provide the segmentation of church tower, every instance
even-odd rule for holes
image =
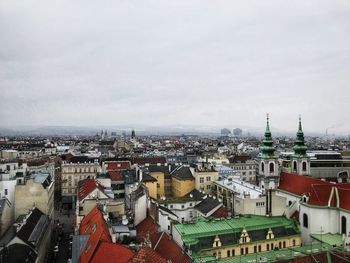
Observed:
[[[294,152],[294,153],[291,158],[291,171],[292,173],[296,173],[302,175],[309,175],[310,173],[310,160],[306,153],[307,149],[307,146],[305,145],[304,136],[303,130],[302,129],[301,118],[299,115],[299,126],[293,148]]]
[[[261,152],[258,157],[259,163],[259,176],[258,174],[259,182],[259,186],[265,189],[275,189],[278,187],[279,179],[279,171],[278,160],[274,153],[275,149],[273,145],[273,142],[269,125],[269,116],[267,113],[267,123],[264,137],[263,144],[260,148]]]

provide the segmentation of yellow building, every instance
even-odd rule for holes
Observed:
[[[143,174],[142,183],[144,184],[148,191],[148,196],[154,199],[157,199],[157,179],[147,174]]]
[[[209,261],[213,261],[226,258],[243,255],[253,254],[270,251],[287,249],[293,247],[297,247],[301,245],[301,239],[299,230],[293,220],[287,218],[282,216],[275,217],[257,216],[250,215],[237,218],[214,220],[206,219],[199,217],[197,221],[190,224],[178,224],[174,225],[173,238],[180,246],[184,246],[189,254],[191,254],[195,262],[205,257]]]
[[[173,197],[181,197],[187,194],[192,191],[195,187],[195,180],[189,167],[184,166],[180,166],[176,168],[171,172],[172,180],[172,193]]]

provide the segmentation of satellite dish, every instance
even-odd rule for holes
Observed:
[[[126,216],[124,214],[122,218],[122,223],[123,225],[127,225],[128,224],[128,220]]]

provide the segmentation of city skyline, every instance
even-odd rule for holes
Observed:
[[[348,88],[350,65],[350,37],[347,33],[350,28],[350,3],[343,1],[298,1],[288,2],[270,1],[262,3],[258,1],[247,2],[229,1],[181,1],[170,3],[155,1],[114,1],[104,5],[90,1],[79,2],[63,1],[49,3],[40,0],[37,5],[3,0],[0,4],[0,31],[2,38],[0,45],[0,80],[1,92],[0,117],[2,127],[27,126],[102,126],[117,125],[169,127],[183,126],[188,127],[203,126],[223,128],[248,127],[264,127],[266,111],[270,113],[272,127],[292,132],[297,128],[298,115],[302,114],[305,131],[324,133],[327,128],[333,127],[331,133],[350,134],[350,121],[346,114],[350,93]]]

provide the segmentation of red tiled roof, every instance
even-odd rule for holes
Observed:
[[[95,227],[97,229],[101,229],[102,230],[101,235],[102,240],[107,241],[111,241],[111,239],[109,233],[108,227],[105,221],[101,211],[96,207],[95,206],[88,214],[84,216],[81,222],[79,227],[79,231],[80,235],[86,235],[91,234],[96,232],[96,230],[94,232]],[[96,225],[96,227],[93,226]]]
[[[157,246],[155,247],[155,251],[163,257],[168,260],[171,260],[172,263],[188,263],[192,262],[189,256],[178,246],[174,240],[170,239],[169,235],[167,233],[163,232],[161,238],[158,242]]]
[[[282,172],[280,178],[280,180],[279,189],[300,196],[304,194],[309,194],[311,190],[311,185],[315,184],[326,185],[332,184],[331,183],[317,179],[307,176],[303,176],[301,175]]]
[[[87,196],[94,190],[97,188],[101,191],[103,192],[104,188],[101,184],[100,184],[94,179],[87,179],[80,181],[78,184],[78,199],[81,200],[85,198]]]
[[[338,188],[339,200],[339,207],[346,210],[350,211],[350,188],[349,186],[347,187],[341,186]]]
[[[105,163],[107,166],[107,171],[111,171],[131,169],[131,165],[130,161],[106,161]]]
[[[165,164],[166,162],[166,158],[164,157],[137,157],[133,159],[133,163],[135,163],[141,165],[145,165],[146,163],[151,164],[156,164],[160,163],[161,164]]]
[[[99,209],[95,207],[95,208],[91,210],[89,214],[85,216],[81,222],[79,231],[81,235],[90,235],[90,236],[80,256],[80,263],[86,263],[91,262],[94,254],[97,250],[98,246],[101,241],[112,242],[109,232],[108,227],[103,217],[102,213]]]
[[[155,251],[149,247],[147,246],[142,246],[138,252],[135,255],[129,262],[132,263],[166,263],[167,261]]]
[[[228,217],[230,211],[226,208],[224,207],[220,207],[219,209],[214,212],[211,216],[215,218],[224,218]]]
[[[133,258],[134,254],[130,249],[120,244],[111,243],[105,242],[100,242],[100,243],[91,261],[91,263],[112,263],[116,262],[121,263],[125,263],[129,262]]]
[[[158,233],[158,226],[153,220],[150,216],[149,216],[136,226],[137,235],[136,237],[138,242],[144,242],[145,238],[149,238],[150,241],[152,245],[152,249],[155,246],[160,237],[160,233]]]
[[[331,199],[332,197],[331,204],[332,206],[336,206],[336,202],[334,193],[330,196],[333,188],[334,188],[334,185],[330,185],[311,185],[310,192],[310,197],[308,203],[313,205],[326,206],[328,205],[328,202],[331,196]]]
[[[121,171],[110,171],[107,173],[109,173],[111,181],[124,181],[124,179],[121,173]]]

